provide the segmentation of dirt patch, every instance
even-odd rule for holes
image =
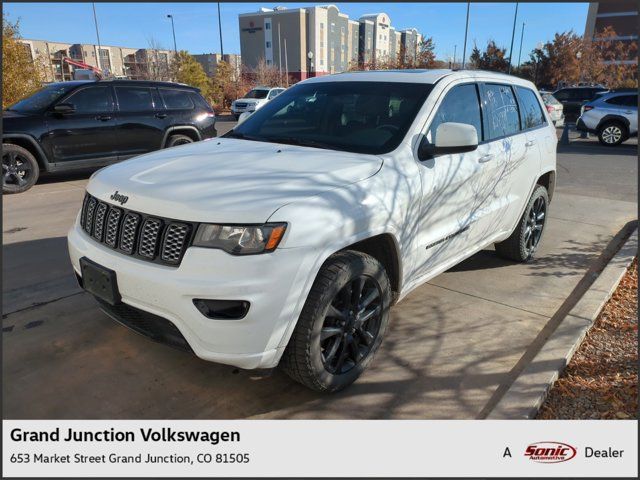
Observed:
[[[607,303],[559,379],[555,382],[537,416],[538,419],[623,419],[636,418],[638,407],[638,329],[637,306],[638,281],[637,260],[634,260],[612,297]]]

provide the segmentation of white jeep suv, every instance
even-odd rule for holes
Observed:
[[[270,369],[279,364],[296,380],[318,391],[336,391],[354,382],[371,361],[386,332],[391,305],[434,276],[494,243],[498,255],[524,263],[532,258],[543,234],[555,181],[557,135],[533,83],[515,77],[480,71],[425,70],[345,73],[306,80],[284,92],[223,137],[155,152],[102,169],[90,179],[81,211],[68,236],[71,261],[82,286],[95,296],[101,308],[116,320],[149,337],[189,351],[203,359],[249,369]]]
[[[253,113],[285,90],[284,88],[278,87],[273,88],[265,87],[258,87],[247,93],[243,98],[233,101],[231,107],[231,111],[237,120],[243,112]]]

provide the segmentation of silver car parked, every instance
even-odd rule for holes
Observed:
[[[638,126],[638,94],[633,91],[618,91],[604,94],[599,96],[594,100],[584,105],[576,126],[578,130],[597,134],[601,144],[608,146],[614,146],[626,141],[629,137],[637,136]]]

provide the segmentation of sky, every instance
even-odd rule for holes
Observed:
[[[137,48],[147,48],[152,38],[164,48],[173,49],[173,42],[169,13],[174,16],[177,48],[186,50],[193,54],[219,52],[220,45],[216,3],[95,3],[101,44]],[[363,14],[381,11],[387,13],[394,27],[399,30],[414,27],[427,37],[433,37],[437,59],[449,60],[456,50],[456,58],[461,62],[466,15],[466,3],[429,3],[369,2],[365,3],[336,3],[340,11],[357,20]],[[5,2],[2,8],[11,21],[20,20],[20,32],[24,38],[73,43],[97,43],[91,3],[17,3]],[[519,52],[522,23],[526,22],[522,50],[522,62],[537,44],[551,40],[556,32],[573,30],[581,36],[584,32],[589,3],[519,3],[514,43],[514,61]],[[491,38],[500,46],[509,49],[516,3],[471,3],[467,49],[467,59],[475,41],[481,50]],[[291,8],[326,4],[324,3],[221,3],[221,12],[224,53],[240,53],[238,14],[257,11],[261,7],[284,5]]]

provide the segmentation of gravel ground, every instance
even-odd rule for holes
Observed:
[[[635,260],[628,270],[612,297],[605,306],[583,342],[560,377],[551,389],[545,402],[538,413],[538,419],[628,419],[637,417],[638,403],[638,331],[637,302],[638,283],[637,260]]]

